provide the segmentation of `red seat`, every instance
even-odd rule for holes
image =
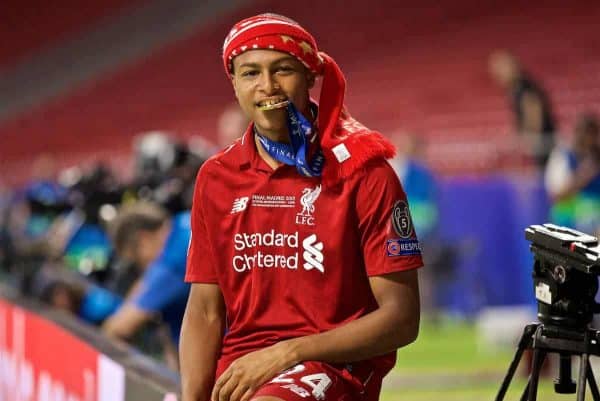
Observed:
[[[0,36],[2,44],[0,48],[0,70],[9,68],[25,58],[49,46],[58,44],[64,40],[73,38],[103,19],[121,12],[126,8],[140,3],[145,0],[110,0],[82,2],[75,0],[55,0],[51,2],[40,0],[36,0],[24,2],[20,0],[3,0],[0,6],[0,13],[2,20],[0,27]]]
[[[245,7],[150,57],[0,126],[0,137],[7,140],[0,150],[0,160],[10,163],[28,158],[48,148],[63,154],[105,150],[125,154],[129,152],[131,138],[141,131],[159,129],[175,131],[183,135],[200,134],[215,140],[216,121],[220,111],[235,98],[219,59],[221,43],[229,27],[241,17],[267,9],[275,9],[298,20],[314,33],[320,46],[336,59],[348,76],[349,88],[346,101],[352,114],[367,125],[387,133],[406,127],[417,130],[431,139],[432,148],[441,134],[450,143],[462,144],[457,138],[468,138],[469,143],[480,143],[483,150],[492,139],[506,136],[513,122],[508,102],[500,89],[494,86],[487,75],[487,56],[495,47],[514,49],[535,76],[549,89],[562,129],[569,130],[577,113],[589,108],[598,110],[600,79],[600,51],[596,33],[600,12],[600,3],[589,1],[568,5],[558,0],[541,3],[510,0],[497,4],[472,0],[442,3],[432,0],[399,7],[391,0],[366,5],[362,0],[345,1],[343,5],[315,0],[288,2],[262,0]],[[466,153],[467,157],[444,156],[444,149],[456,149],[449,145],[432,151],[432,163],[445,172],[468,171],[481,163],[469,161],[468,157],[483,152]]]

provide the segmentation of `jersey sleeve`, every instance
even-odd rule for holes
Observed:
[[[412,220],[407,199],[397,176],[387,161],[382,161],[372,165],[364,175],[358,188],[356,206],[358,218],[362,250],[368,277],[417,268],[423,266],[420,244],[418,240]]]
[[[176,272],[160,263],[154,263],[147,269],[142,278],[141,289],[134,297],[132,301],[140,309],[150,312],[164,312],[169,306],[181,301],[187,299],[189,291],[189,285],[182,281],[181,274]]]
[[[195,186],[193,204],[191,214],[191,235],[188,250],[185,280],[187,282],[209,283],[213,284],[218,283],[213,255],[210,243],[210,235],[207,226],[206,213],[205,215],[206,195],[205,191],[206,183],[205,169],[207,162],[198,174]]]

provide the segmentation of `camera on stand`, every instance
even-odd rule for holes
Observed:
[[[534,255],[533,280],[538,309],[537,315],[539,322],[527,325],[519,342],[517,350],[496,398],[497,401],[503,400],[523,353],[527,349],[533,350],[533,363],[528,382],[521,396],[521,400],[535,401],[541,367],[548,353],[557,353],[560,357],[558,377],[555,381],[555,392],[565,394],[577,393],[577,401],[584,401],[586,382],[589,383],[594,400],[600,401],[600,395],[589,360],[589,355],[600,355],[600,332],[590,327],[594,314],[600,312],[599,306],[594,300],[598,289],[598,276],[600,272],[600,246],[597,238],[572,229],[551,224],[529,226],[525,231],[526,239],[531,242],[530,249]],[[571,356],[580,356],[579,373],[577,383],[573,382],[571,375]]]

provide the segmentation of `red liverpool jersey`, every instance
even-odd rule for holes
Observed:
[[[383,160],[371,163],[368,168],[336,186],[323,188],[320,179],[300,176],[293,166],[283,165],[273,171],[258,154],[251,129],[246,134],[227,149],[207,161],[200,170],[196,183],[192,216],[192,237],[189,248],[186,281],[219,284],[226,304],[228,333],[224,337],[218,373],[222,372],[232,361],[246,353],[271,345],[282,340],[326,331],[358,318],[377,308],[367,277],[416,268],[422,266],[420,251],[408,209],[406,197],[392,168]],[[377,359],[386,372],[394,365],[395,355]]]

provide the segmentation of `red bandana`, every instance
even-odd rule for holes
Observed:
[[[313,36],[293,20],[274,14],[262,14],[238,22],[227,35],[223,47],[223,61],[226,72],[231,75],[233,58],[246,51],[256,49],[269,49],[288,53],[300,60],[312,73],[323,76],[319,102],[318,123],[321,145],[326,161],[322,174],[323,184],[333,184],[351,175],[356,171],[362,169],[368,161],[379,158],[392,158],[395,153],[394,147],[382,134],[371,130],[354,120],[346,111],[344,105],[344,98],[346,82],[343,74],[336,62],[328,55],[319,51]]]

